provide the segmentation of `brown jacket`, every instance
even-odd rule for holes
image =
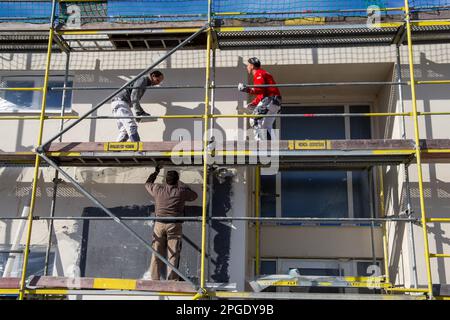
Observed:
[[[198,196],[196,192],[193,191],[182,182],[178,182],[178,185],[173,186],[166,184],[159,184],[150,182],[146,182],[145,186],[150,195],[154,198],[155,202],[155,215],[158,217],[177,217],[185,215],[184,214],[185,201],[192,201],[196,200]]]

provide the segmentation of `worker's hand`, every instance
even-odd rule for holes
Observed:
[[[152,116],[144,111],[136,111],[136,116],[140,117],[141,116]],[[136,122],[141,122],[142,120],[143,119],[136,118]]]
[[[239,83],[238,86],[238,90],[241,92],[247,92],[248,88],[243,83]]]
[[[161,168],[162,168],[162,166],[158,164],[155,168],[155,172],[158,173],[159,173]]]
[[[246,112],[246,109],[243,107],[239,105],[236,107],[236,111],[237,109],[238,114],[242,114]]]

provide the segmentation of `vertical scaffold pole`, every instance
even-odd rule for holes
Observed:
[[[207,294],[206,287],[206,263],[205,265],[206,251],[207,215],[207,205],[208,183],[208,157],[209,159],[208,151],[209,137],[208,132],[210,116],[209,103],[210,105],[210,89],[211,67],[211,44],[212,40],[211,17],[211,0],[208,0],[208,22],[209,26],[207,30],[206,60],[205,91],[204,121],[203,150],[203,177],[202,200],[202,225],[201,248],[201,263],[200,286],[201,291],[200,295],[204,296]]]
[[[214,45],[212,49],[211,82],[211,87],[210,91],[211,95],[211,109],[210,114],[214,116],[215,106],[215,89],[216,63],[216,51]],[[208,195],[209,199],[208,204],[208,216],[210,219],[213,215],[213,206],[214,184],[214,180],[213,171],[210,171]],[[208,272],[208,281],[209,281],[211,266],[212,255],[211,257],[212,249],[212,240],[211,238],[212,222],[211,218],[208,222],[208,249],[207,253],[208,257],[208,262],[207,266]],[[209,138],[210,140],[214,139],[214,119],[212,116],[210,119],[210,131]]]
[[[258,165],[255,170],[255,194],[254,192],[255,200],[255,217],[258,218],[261,216],[260,207],[261,191],[260,193],[261,187],[261,169]],[[259,220],[256,220],[255,223],[255,277],[260,275],[260,233],[261,224]]]
[[[28,264],[33,222],[33,215],[35,207],[37,191],[37,186],[40,168],[41,157],[36,153],[34,172],[32,186],[30,206],[27,222],[27,230],[26,241],[23,264],[19,290],[19,300],[23,300],[24,298],[26,274]],[[48,82],[50,70],[51,57],[54,31],[53,27],[56,4],[56,0],[52,0],[52,9],[50,21],[50,26],[46,60],[44,79],[42,94],[42,98],[37,145],[38,146],[42,144],[43,136],[43,131],[45,119],[45,113],[47,98],[48,86]]]
[[[430,299],[433,297],[433,293],[431,269],[428,234],[427,231],[427,220],[425,208],[425,204],[423,184],[423,178],[421,157],[420,136],[418,118],[417,101],[416,97],[414,67],[414,62],[412,38],[412,31],[410,17],[410,12],[408,0],[405,0],[405,18],[407,33],[409,63],[410,75],[410,82],[413,113],[415,144],[415,151],[417,166],[420,205],[422,229],[423,233],[425,262],[427,274],[427,283],[428,295]]]
[[[66,59],[64,80],[61,104],[60,116],[63,117],[65,116],[65,108],[67,96],[67,92],[66,87],[68,87],[69,68],[70,62],[70,52],[66,52]],[[49,223],[48,238],[45,258],[44,269],[44,276],[48,276],[49,266],[49,261],[52,243],[52,237],[54,225],[54,220],[50,218]],[[59,181],[59,173],[56,169],[53,184],[52,200],[50,212],[50,217],[54,217],[56,208],[57,197],[57,193]],[[60,124],[60,131],[62,131],[64,127],[64,119],[61,119]],[[59,142],[62,142],[62,135],[58,139]]]

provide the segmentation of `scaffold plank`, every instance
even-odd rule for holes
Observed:
[[[80,278],[54,277],[34,276],[27,282],[26,289],[30,290],[51,289],[89,290],[128,290],[135,291],[158,292],[191,293],[195,293],[192,286],[188,283],[183,281],[162,281],[127,279],[95,278]],[[19,278],[0,278],[0,289],[18,289],[20,280]]]
[[[307,166],[348,167],[409,163],[414,161],[415,146],[412,140],[375,140],[285,140],[277,142],[231,141],[223,143],[218,142],[211,146],[211,155],[216,158],[217,164],[226,165],[260,165],[264,159],[270,157],[272,161],[278,161],[281,166],[293,166],[298,165]],[[46,154],[62,166],[144,166],[153,165],[157,163],[172,164],[175,158],[183,158],[184,162],[178,165],[202,165],[202,141],[162,141],[160,142],[121,143],[109,142],[75,142],[53,143],[46,148]],[[423,161],[430,163],[440,162],[445,163],[450,162],[450,139],[434,139],[432,140],[421,140],[421,146]],[[13,165],[33,165],[35,153],[31,152],[0,152],[0,164],[4,166]]]

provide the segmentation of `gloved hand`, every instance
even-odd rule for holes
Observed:
[[[146,111],[136,111],[136,116],[151,116],[150,114],[145,112]],[[142,120],[143,119],[136,118],[136,122],[141,122]]]
[[[241,92],[247,92],[248,90],[248,88],[243,83],[239,83],[238,86],[238,90]]]

